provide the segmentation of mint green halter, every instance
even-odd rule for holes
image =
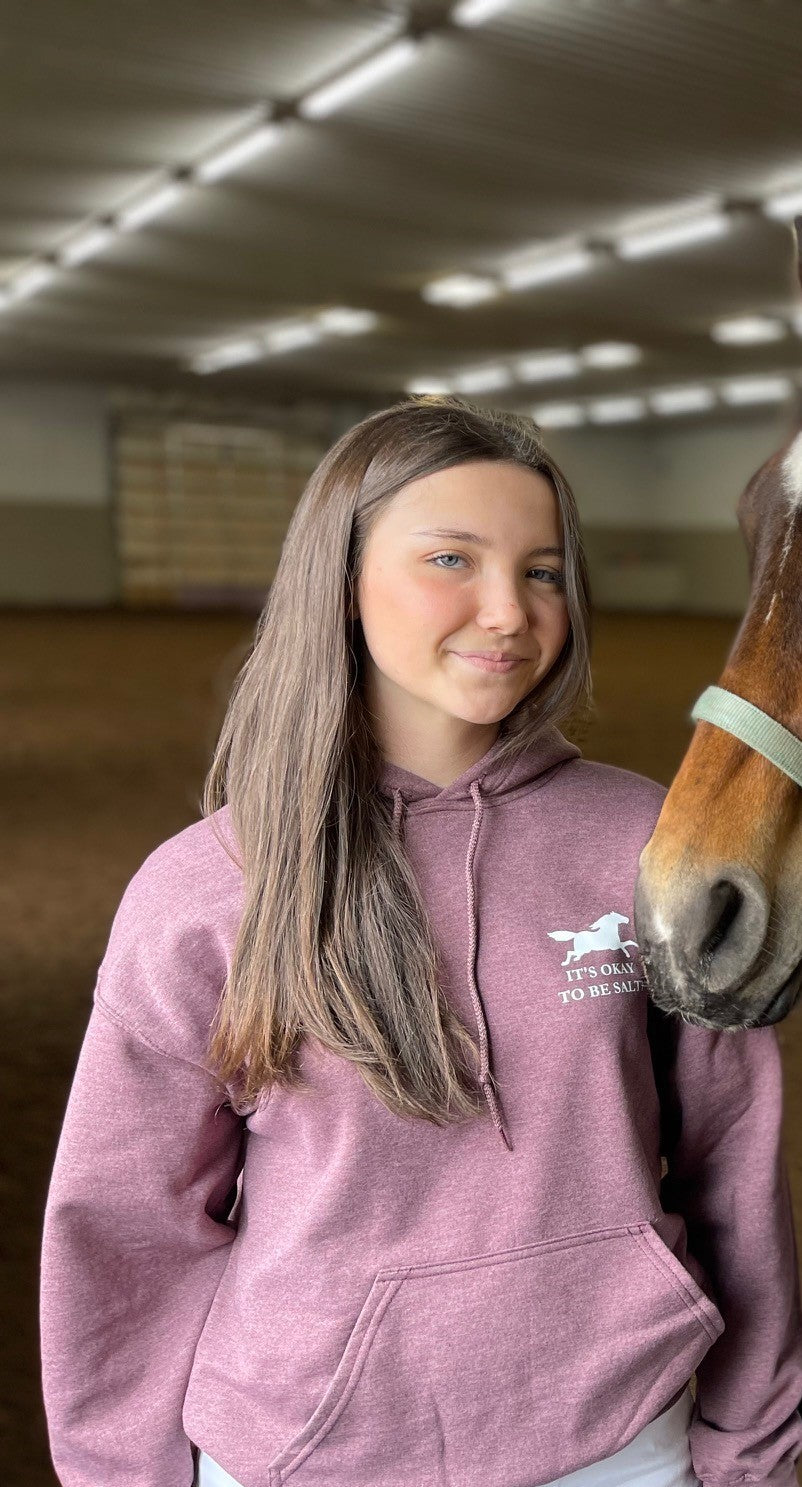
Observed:
[[[717,686],[710,686],[700,695],[691,712],[692,720],[710,722],[730,733],[765,757],[798,784],[802,787],[802,740],[757,707],[732,692]]]

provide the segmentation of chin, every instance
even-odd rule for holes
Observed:
[[[800,964],[779,988],[758,998],[746,992],[737,995],[702,993],[678,996],[672,991],[662,991],[657,987],[650,988],[650,995],[655,1004],[664,1012],[677,1014],[684,1022],[713,1031],[733,1031],[774,1025],[788,1016],[798,1001],[802,990],[802,964]]]

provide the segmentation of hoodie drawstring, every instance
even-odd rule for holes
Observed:
[[[473,875],[473,864],[483,813],[483,805],[479,783],[473,781],[470,788],[474,804],[474,820],[467,854],[465,871],[469,926],[469,944],[467,968],[468,986],[473,1006],[479,1036],[480,1058],[479,1080],[494,1124],[508,1150],[513,1149],[505,1128],[498,1098],[495,1092],[489,1065],[489,1042],[487,1022],[476,976],[476,962],[478,943],[478,928],[475,901],[475,887]],[[394,789],[393,831],[401,838],[400,824],[404,803],[401,789]]]

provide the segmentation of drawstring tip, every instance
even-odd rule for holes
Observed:
[[[488,1071],[484,1070],[480,1077],[480,1081],[490,1112],[493,1122],[508,1150],[513,1150],[511,1141],[507,1134],[498,1101],[491,1082]]]

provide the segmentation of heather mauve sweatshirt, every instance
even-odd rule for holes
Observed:
[[[695,1474],[709,1487],[754,1483],[793,1487],[802,1441],[802,1320],[788,1179],[781,1152],[781,1066],[774,1028],[712,1032],[659,1012],[649,999],[633,927],[633,892],[640,852],[652,833],[665,791],[636,773],[590,762],[552,726],[512,763],[497,762],[498,744],[446,788],[386,763],[380,785],[420,885],[442,958],[444,992],[480,1046],[485,1099],[480,1115],[446,1127],[389,1112],[354,1068],[307,1037],[300,1047],[307,1092],[274,1089],[250,1114],[238,1116],[204,1056],[242,910],[242,875],[212,829],[236,849],[227,806],[159,845],[131,879],[114,919],[59,1139],[44,1221],[41,1288],[43,1386],[53,1459],[63,1487],[191,1487],[197,1446],[246,1487],[538,1487],[620,1450],[697,1374],[697,1396],[689,1437]]]

